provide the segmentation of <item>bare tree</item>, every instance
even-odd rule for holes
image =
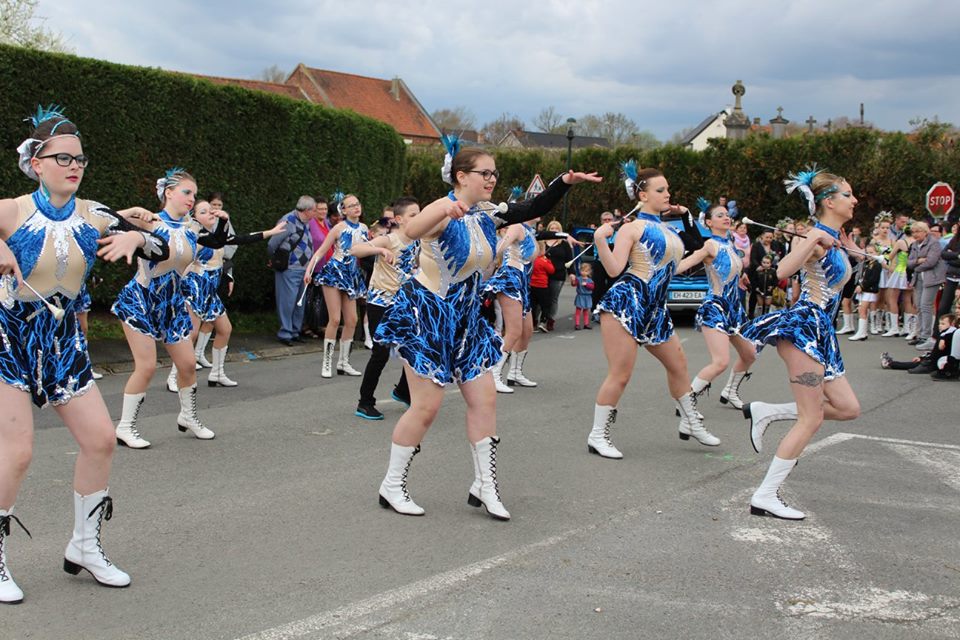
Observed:
[[[483,126],[482,130],[485,137],[491,144],[497,144],[511,131],[525,129],[525,123],[515,114],[504,113],[495,120],[487,123]]]
[[[68,46],[61,33],[46,29],[43,25],[45,18],[34,15],[38,0],[0,0],[0,43],[14,45],[32,49],[55,52],[72,53],[72,48]]]
[[[533,119],[533,126],[545,133],[565,133],[565,121],[552,105],[541,110],[539,114]]]
[[[662,146],[662,143],[652,132],[644,130],[646,131],[640,131],[632,135],[630,139],[625,143],[630,146],[634,147],[640,151],[645,151],[658,148]]]
[[[282,69],[277,65],[275,64],[262,70],[256,79],[274,83],[282,84],[285,83],[289,74]]]
[[[444,108],[435,110],[431,115],[434,122],[441,131],[457,133],[468,130],[474,130],[476,126],[476,119],[474,115],[467,107],[461,106],[450,108]]]

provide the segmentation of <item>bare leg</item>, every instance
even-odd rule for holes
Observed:
[[[196,359],[193,346],[189,340],[185,340],[172,344],[165,344],[165,348],[177,369],[178,388],[185,389],[196,384]]]
[[[687,359],[677,336],[673,335],[667,342],[654,346],[645,347],[664,367],[667,377],[668,387],[672,398],[679,398],[691,391],[690,381],[687,364]]]
[[[98,388],[94,385],[85,395],[75,397],[66,404],[56,407],[57,412],[79,445],[80,451],[76,461],[73,487],[79,495],[87,495],[107,489],[116,439],[114,426]]]
[[[352,341],[354,336],[358,319],[356,300],[351,300],[345,292],[339,292],[340,308],[343,320],[343,331],[341,335],[341,340],[346,341]]]
[[[533,333],[533,317],[532,313],[528,313],[522,318],[521,325],[521,334],[513,350],[516,351],[525,351],[528,349]]]
[[[411,402],[410,406],[398,421],[394,429],[392,439],[393,443],[404,446],[417,446],[422,440],[435,419],[443,399],[444,388],[425,378],[420,377],[408,365],[404,364],[405,371],[409,389]]]
[[[135,363],[135,370],[130,376],[124,388],[124,394],[137,394],[146,392],[156,369],[156,341],[151,337],[137,332],[123,322],[122,326]]]
[[[782,440],[777,450],[776,456],[785,460],[794,460],[799,457],[809,442],[818,431],[824,420],[824,399],[823,366],[785,340],[777,342],[777,349],[787,368],[791,389],[797,405],[798,416],[797,421]]]
[[[341,318],[341,292],[336,288],[324,285],[322,290],[328,313],[328,322],[325,329],[324,337],[329,340],[336,340]]]
[[[696,376],[706,382],[710,382],[725,371],[729,364],[729,357],[730,337],[724,332],[713,328],[703,327],[702,333],[708,349],[711,358],[711,362],[702,368]]]
[[[506,353],[517,350],[515,347],[520,341],[522,337],[523,328],[522,306],[520,302],[512,299],[502,294],[498,294],[497,298],[500,303],[504,326],[503,337],[503,345],[502,350]]]
[[[637,355],[638,347],[636,340],[627,332],[616,318],[609,313],[603,312],[600,316],[601,333],[604,351],[608,364],[608,373],[597,393],[596,404],[604,406],[616,407],[632,374]]]
[[[31,398],[29,394],[6,384],[0,383],[0,403],[3,407],[0,417],[0,510],[9,510],[14,504],[32,458],[33,440],[33,424]]]
[[[462,395],[467,405],[466,424],[467,437],[470,443],[475,443],[489,436],[496,436],[496,392],[492,375],[488,372],[481,376],[459,386]]]
[[[738,335],[733,335],[730,340],[731,343],[738,355],[738,358],[733,367],[733,371],[738,372],[746,372],[755,363],[757,356],[755,345],[751,342]]]
[[[232,325],[226,312],[225,312],[212,323],[204,323],[203,327],[211,327],[217,332],[212,346],[217,349],[221,349],[227,346],[232,333]],[[209,328],[206,332],[210,332]]]

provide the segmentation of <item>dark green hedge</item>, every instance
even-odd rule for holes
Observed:
[[[328,196],[337,189],[358,194],[370,218],[376,219],[383,205],[400,194],[405,170],[405,145],[391,126],[351,113],[265,93],[218,85],[184,75],[64,55],[42,53],[0,45],[0,146],[7,151],[7,162],[0,163],[0,194],[7,198],[31,191],[37,186],[17,169],[15,149],[30,131],[23,119],[41,104],[59,103],[81,129],[85,151],[92,159],[79,195],[117,208],[138,205],[157,210],[154,182],[169,166],[182,166],[198,178],[200,192],[222,191],[237,231],[269,229],[283,213],[290,211],[301,194]],[[271,306],[273,298],[273,275],[265,266],[265,246],[252,245],[237,251],[235,305],[251,308]],[[92,292],[99,303],[109,303],[133,271],[128,266],[98,264],[97,271],[107,282]]]
[[[887,209],[917,216],[925,215],[924,200],[927,189],[938,179],[957,186],[960,181],[960,150],[935,127],[916,135],[852,128],[836,132],[774,140],[761,134],[740,142],[716,139],[705,152],[693,152],[672,145],[643,153],[626,147],[613,150],[587,149],[573,151],[572,166],[579,170],[596,170],[606,178],[602,185],[577,187],[569,193],[568,222],[584,224],[597,221],[600,211],[631,208],[619,177],[619,163],[634,156],[642,166],[661,167],[670,182],[672,199],[692,208],[700,194],[714,201],[721,193],[738,202],[740,212],[759,221],[773,222],[784,217],[802,217],[806,212],[798,195],[788,196],[781,185],[786,175],[812,162],[848,178],[860,202],[857,211],[857,221],[868,222],[878,210]],[[566,151],[492,149],[501,175],[495,196],[504,200],[511,186],[520,184],[525,188],[537,172],[547,181],[566,169]],[[408,168],[405,191],[426,202],[444,191],[439,177],[442,151],[433,149],[408,152]],[[554,217],[561,218],[562,209],[558,206]]]

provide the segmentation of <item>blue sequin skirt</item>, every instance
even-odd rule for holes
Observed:
[[[399,356],[420,376],[442,386],[452,383],[465,383],[478,377],[494,367],[501,357],[502,339],[481,315],[480,276],[476,274],[468,280],[452,285],[445,298],[432,292],[415,280],[409,281],[402,286],[394,298],[394,302],[386,311],[377,329],[374,339],[381,344],[395,347]]]
[[[72,398],[86,393],[94,385],[86,339],[77,321],[75,301],[57,293],[48,300],[67,311],[59,323],[42,302],[24,302],[9,300],[0,305],[0,381],[30,394],[32,402],[38,407],[67,404]]]
[[[366,286],[356,258],[349,262],[343,262],[331,259],[315,277],[314,284],[333,287],[346,293],[351,300],[363,297],[366,292]]]
[[[695,318],[696,329],[702,331],[703,327],[715,329],[723,332],[730,336],[738,334],[741,328],[748,320],[747,316],[739,299],[732,301],[725,297],[708,294],[698,309]]]
[[[812,302],[801,300],[788,309],[778,310],[756,318],[742,327],[741,335],[755,344],[758,352],[766,345],[774,345],[780,340],[787,340],[799,350],[805,353],[824,367],[824,380],[830,380],[844,375],[845,370],[832,318],[827,312]]]
[[[192,329],[192,324],[181,289],[181,278],[174,270],[151,280],[149,287],[144,287],[135,279],[131,280],[121,291],[111,309],[112,313],[128,326],[138,332],[168,344],[172,344],[188,339]]]
[[[193,312],[202,322],[212,322],[225,313],[225,308],[217,292],[219,285],[221,272],[219,269],[200,273],[191,272],[182,278],[181,287],[186,303]]]
[[[623,275],[614,283],[603,297],[597,307],[597,311],[611,313],[639,344],[653,346],[664,343],[673,336],[673,323],[666,305],[666,282],[658,287],[652,287],[647,283],[633,275],[628,273]]]
[[[92,305],[92,300],[86,285],[83,285],[77,298],[75,304],[75,313],[88,313]]]
[[[483,292],[491,292],[497,294],[502,294],[521,303],[524,315],[532,309],[529,294],[529,274],[527,269],[522,270],[508,266],[501,266],[484,284]]]

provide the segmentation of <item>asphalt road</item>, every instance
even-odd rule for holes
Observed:
[[[719,386],[702,405],[709,429],[724,441],[715,449],[680,441],[662,370],[650,356],[642,353],[613,434],[626,459],[608,461],[585,452],[595,392],[606,371],[598,330],[537,335],[525,369],[541,386],[498,398],[501,491],[514,520],[498,523],[465,503],[473,471],[464,434],[464,404],[453,389],[411,470],[409,487],[427,516],[405,518],[377,506],[377,490],[386,466],[390,432],[403,407],[381,400],[386,421],[370,422],[353,417],[359,378],[320,379],[320,354],[230,364],[240,388],[200,390],[201,417],[218,435],[204,443],[176,431],[177,402],[158,375],[146,402],[141,429],[154,448],[144,451],[117,450],[112,485],[116,515],[104,528],[105,549],[134,579],[129,590],[104,590],[85,575],[70,577],[59,568],[72,523],[70,483],[77,446],[51,410],[37,412],[35,457],[16,508],[34,539],[14,529],[7,559],[27,599],[20,606],[0,608],[0,638],[28,638],[381,638],[402,640],[572,638],[960,638],[960,421],[956,407],[960,384],[879,369],[879,351],[914,355],[902,340],[876,338],[842,345],[849,375],[864,410],[858,421],[827,424],[784,487],[787,500],[809,514],[801,523],[749,516],[748,497],[763,476],[784,423],[769,429],[765,455],[754,454],[740,413],[718,404]],[[784,369],[774,351],[764,352],[742,394],[749,399],[788,401]],[[706,361],[706,346],[687,320],[679,329],[693,372]],[[119,414],[124,375],[113,375],[100,384],[114,417]],[[380,388],[384,399],[400,368],[391,362]],[[367,354],[360,350],[353,363],[360,368]]]

